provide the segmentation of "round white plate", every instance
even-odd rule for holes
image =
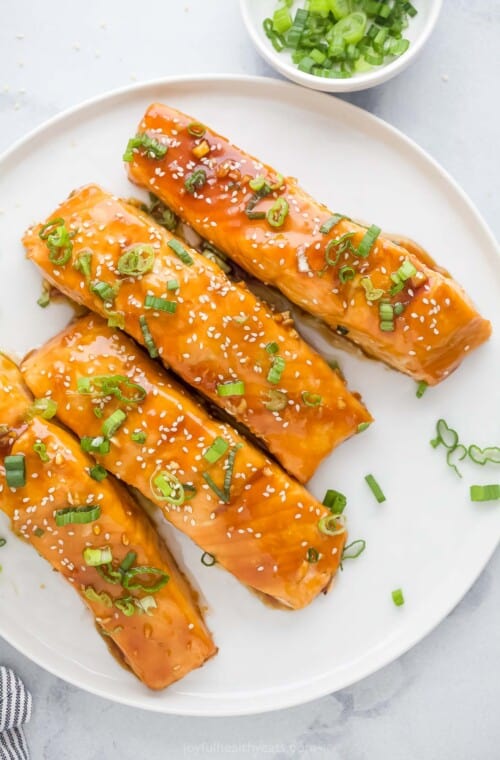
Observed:
[[[377,363],[337,352],[352,388],[359,389],[377,421],[367,432],[347,442],[321,466],[310,487],[319,498],[329,486],[347,493],[350,537],[367,539],[367,550],[357,561],[347,561],[330,594],[300,612],[277,611],[266,606],[221,569],[201,566],[199,550],[171,528],[162,528],[180,562],[203,593],[208,609],[207,620],[221,651],[212,661],[163,693],[151,693],[112,659],[73,590],[29,547],[10,535],[6,518],[0,516],[0,531],[9,541],[0,551],[0,634],[29,657],[63,679],[109,699],[165,713],[218,716],[261,712],[304,702],[349,685],[385,665],[421,639],[452,609],[478,576],[496,546],[500,533],[500,506],[469,503],[468,484],[498,481],[498,469],[464,464],[462,481],[448,468],[442,451],[428,446],[437,418],[445,417],[467,443],[497,444],[500,403],[496,362],[499,350],[498,260],[493,239],[475,209],[449,177],[417,147],[391,127],[347,103],[291,85],[265,79],[213,76],[155,82],[107,95],[61,115],[26,138],[0,160],[0,347],[19,354],[54,335],[65,323],[71,312],[59,304],[42,311],[36,304],[41,276],[24,258],[19,236],[32,221],[43,219],[74,187],[93,181],[125,197],[138,192],[126,180],[120,159],[125,145],[151,100],[165,101],[205,121],[281,171],[299,177],[302,185],[332,208],[416,238],[462,283],[497,328],[491,341],[468,358],[456,374],[417,401],[413,381]],[[387,494],[387,502],[378,506],[363,479],[366,473],[373,473]],[[400,609],[393,605],[390,592],[402,586],[407,603]]]

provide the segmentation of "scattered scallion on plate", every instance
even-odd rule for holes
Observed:
[[[411,43],[403,35],[417,11],[414,5],[406,0],[308,0],[293,13],[290,7],[292,2],[280,0],[271,18],[263,19],[263,30],[277,52],[287,51],[291,53],[292,60],[299,70],[305,73],[327,78],[349,78],[360,72],[364,72],[390,61],[406,52]],[[366,240],[367,247],[373,244]]]

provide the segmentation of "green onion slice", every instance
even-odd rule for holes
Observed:
[[[5,538],[1,537],[0,538],[0,548],[1,548],[5,546],[7,542]]]
[[[96,548],[86,547],[83,551],[83,557],[87,566],[96,567],[110,563],[112,560],[112,552],[110,547]]]
[[[4,466],[7,485],[11,488],[15,488],[24,487],[26,484],[26,473],[25,454],[8,455],[4,459]]]
[[[470,488],[470,497],[471,501],[476,502],[491,501],[500,499],[500,484],[491,484],[489,485],[472,485]]]
[[[87,453],[95,453],[103,455],[109,453],[110,449],[110,441],[101,435],[96,437],[88,436],[84,436],[80,441],[80,445],[83,451]]]
[[[152,216],[155,221],[161,226],[171,232],[175,232],[178,224],[178,218],[173,211],[158,198],[153,193],[149,193],[150,204],[146,209],[147,213]]]
[[[124,573],[122,583],[123,587],[129,590],[140,590],[151,593],[155,593],[165,586],[169,580],[168,574],[162,570],[157,568],[146,566],[137,566]],[[142,576],[151,576],[157,580],[148,584],[139,577]]]
[[[342,266],[339,271],[339,276],[340,282],[344,283],[354,279],[355,275],[355,270],[350,266]]]
[[[137,429],[132,432],[130,436],[132,442],[137,443],[142,445],[146,442],[147,438],[146,434],[143,430]]]
[[[279,197],[268,210],[266,214],[266,217],[269,224],[274,227],[281,227],[283,224],[289,212],[289,205],[285,198]]]
[[[243,396],[245,393],[245,383],[242,381],[233,381],[231,382],[227,382],[222,384],[218,384],[216,389],[219,396],[222,397]]]
[[[161,297],[157,297],[152,295],[147,295],[144,302],[145,309],[151,309],[166,312],[172,314],[176,313],[177,307],[177,303],[173,301],[168,300]]]
[[[273,359],[273,363],[268,373],[267,377],[267,381],[273,384],[278,384],[280,381],[286,365],[285,360],[281,356],[275,355]]]
[[[376,480],[373,475],[369,474],[365,476],[365,480],[372,492],[376,499],[378,503],[385,502],[386,498],[380,486]]]
[[[311,564],[316,564],[319,560],[319,554],[318,550],[313,547],[309,547],[307,550],[306,555],[306,561]]]
[[[127,417],[126,413],[120,409],[117,409],[103,422],[101,430],[103,436],[108,439],[113,437],[125,421]]]
[[[188,252],[181,243],[177,240],[172,238],[167,244],[171,250],[175,253],[182,262],[188,266],[194,265],[194,260]]]
[[[374,301],[378,300],[383,297],[385,292],[383,289],[374,287],[371,279],[368,275],[360,279],[360,284],[365,291],[365,296],[367,301]]]
[[[156,358],[159,356],[159,352],[154,341],[151,333],[145,316],[141,315],[139,318],[139,323],[143,337],[144,343],[146,347],[151,358]]]
[[[446,455],[446,459],[448,466],[452,468],[458,476],[458,477],[463,478],[461,473],[456,465],[456,461],[462,461],[467,455],[467,451],[466,447],[461,444],[459,444],[453,448],[448,450]]]
[[[340,535],[346,531],[346,520],[344,515],[340,514],[330,514],[322,516],[318,523],[318,530],[325,535],[331,536]]]
[[[107,476],[108,474],[105,468],[101,465],[95,465],[90,468],[89,473],[90,477],[96,481],[99,482],[103,481]]]
[[[391,593],[392,599],[394,603],[396,606],[400,606],[404,605],[405,602],[403,592],[401,588],[394,590]]]
[[[301,393],[301,397],[304,404],[309,407],[316,407],[322,405],[322,396],[318,394],[311,393],[308,391],[304,391]]]
[[[341,514],[344,510],[347,504],[347,497],[342,493],[336,490],[332,489],[328,489],[323,500],[323,505],[327,507],[334,514]]]
[[[56,526],[61,527],[72,524],[87,524],[93,522],[99,518],[101,514],[101,508],[97,505],[88,505],[74,508],[73,506],[57,510],[54,514]]]
[[[91,272],[92,252],[87,250],[80,252],[73,262],[74,269],[82,273],[86,279],[86,280],[90,280],[91,276]]]
[[[167,470],[159,470],[152,475],[150,481],[151,492],[158,501],[164,501],[175,506],[179,506],[183,504],[185,500],[184,489],[178,478],[174,474]]]
[[[428,387],[428,383],[425,381],[420,381],[418,384],[416,392],[416,396],[417,398],[421,398],[424,394],[426,391]]]
[[[131,381],[127,376],[121,375],[101,375],[97,376],[78,377],[77,382],[77,391],[81,394],[88,394],[95,398],[103,398],[109,396],[114,396],[122,402],[129,404],[142,402],[147,394],[146,390],[139,384]],[[126,392],[130,390],[130,394]]]
[[[66,227],[65,222],[63,218],[57,218],[42,226],[39,232],[39,237],[46,242],[49,252],[49,260],[56,266],[65,266],[71,258],[73,249],[72,239],[76,233],[74,231],[70,233]]]
[[[345,546],[343,550],[342,557],[342,562],[346,559],[355,559],[361,555],[365,551],[366,547],[366,541],[362,539],[358,539]]]
[[[42,462],[45,463],[49,462],[50,458],[47,453],[46,445],[41,441],[37,440],[33,446],[33,451],[37,454]]]
[[[436,429],[437,433],[436,438],[431,441],[431,445],[435,448],[440,444],[442,444],[449,449],[454,449],[458,444],[459,440],[458,433],[449,427],[444,419],[439,419],[436,425]]]
[[[153,269],[155,258],[155,253],[152,245],[140,244],[130,248],[121,255],[118,261],[117,266],[118,272],[122,275],[136,277],[142,276]]]
[[[343,219],[347,219],[349,218],[342,214],[334,214],[326,221],[321,225],[320,230],[321,234],[326,234],[330,232],[333,228],[335,226]]]
[[[133,597],[128,596],[126,597],[120,597],[114,601],[114,606],[127,617],[130,617],[135,614],[136,608]]]
[[[277,412],[283,410],[287,406],[288,402],[288,397],[286,392],[275,389],[270,389],[267,393],[265,398],[264,405],[266,409],[273,412]]]
[[[358,424],[357,429],[357,433],[360,433],[364,431],[370,427],[371,423],[366,421]]]
[[[126,572],[132,567],[135,562],[137,558],[137,553],[134,551],[129,551],[121,562],[118,569],[122,572]]]
[[[205,460],[212,464],[216,462],[226,453],[229,448],[229,444],[221,437],[217,437],[212,444],[203,455]]]
[[[84,587],[83,593],[86,598],[90,601],[97,602],[102,604],[106,607],[110,608],[113,606],[113,602],[110,596],[105,591],[97,592],[92,586]]]
[[[200,560],[203,565],[207,567],[210,567],[216,564],[216,560],[215,556],[205,551],[202,555]]]
[[[374,244],[381,232],[381,229],[375,225],[371,225],[366,232],[359,244],[357,250],[357,256],[364,258],[368,257],[372,248]]]
[[[276,354],[279,350],[279,345],[275,342],[271,342],[267,344],[266,344],[265,348],[266,352],[272,355]]]
[[[189,194],[193,194],[197,191],[201,189],[206,183],[207,179],[206,172],[202,169],[198,169],[188,175],[184,183],[184,187]]]
[[[199,122],[193,122],[192,122],[187,125],[187,130],[190,135],[196,138],[202,138],[206,131],[206,127]]]
[[[36,416],[39,416],[46,420],[52,419],[55,415],[57,411],[57,402],[52,399],[47,397],[43,397],[34,401],[28,410],[27,417],[29,420]]]
[[[147,133],[137,133],[134,137],[129,139],[125,152],[123,155],[123,161],[128,162],[132,162],[134,158],[134,152],[136,151],[148,158],[159,160],[165,157],[169,146],[160,142],[155,138],[151,138]]]

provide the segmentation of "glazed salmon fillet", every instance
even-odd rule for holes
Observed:
[[[219,267],[177,239],[138,208],[116,198],[94,185],[76,192],[49,217],[48,224],[30,228],[23,239],[28,254],[52,284],[68,296],[110,320],[110,324],[121,327],[186,381],[250,430],[294,477],[305,483],[322,460],[342,441],[367,426],[372,418],[358,398],[348,390],[343,380],[307,345],[281,315],[275,314],[245,287],[231,282]]]
[[[13,532],[26,541],[69,582],[92,613],[98,630],[118,657],[150,689],[162,689],[186,675],[216,653],[216,647],[203,621],[193,594],[170,554],[157,535],[150,520],[122,485],[104,472],[92,470],[95,462],[81,450],[79,442],[70,434],[42,416],[48,416],[48,409],[41,406],[33,417],[32,399],[26,391],[18,367],[0,354],[0,425],[1,429],[0,488],[0,507],[10,518]]]
[[[213,420],[161,367],[119,330],[111,329],[102,318],[90,315],[73,324],[23,361],[22,370],[25,382],[36,396],[56,401],[60,419],[82,439],[82,443],[104,467],[156,504],[168,521],[194,541],[209,557],[246,585],[290,608],[302,608],[328,587],[340,561],[346,536],[342,521],[337,519],[301,486],[228,425]]]
[[[487,340],[492,330],[489,322],[482,318],[463,289],[425,256],[418,255],[418,247],[403,248],[384,235],[376,225],[367,228],[340,214],[334,214],[304,191],[293,178],[281,176],[277,171],[252,157],[209,128],[169,106],[155,103],[147,110],[124,155],[130,180],[154,193],[198,232],[255,277],[275,287],[293,302],[360,346],[366,353],[415,378],[434,386],[456,369],[467,354]]]

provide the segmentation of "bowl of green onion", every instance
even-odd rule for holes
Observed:
[[[286,77],[309,88],[333,92],[345,92],[366,89],[385,82],[403,70],[415,57],[422,48],[436,23],[443,0],[240,0],[243,20],[255,45],[267,62]]]

